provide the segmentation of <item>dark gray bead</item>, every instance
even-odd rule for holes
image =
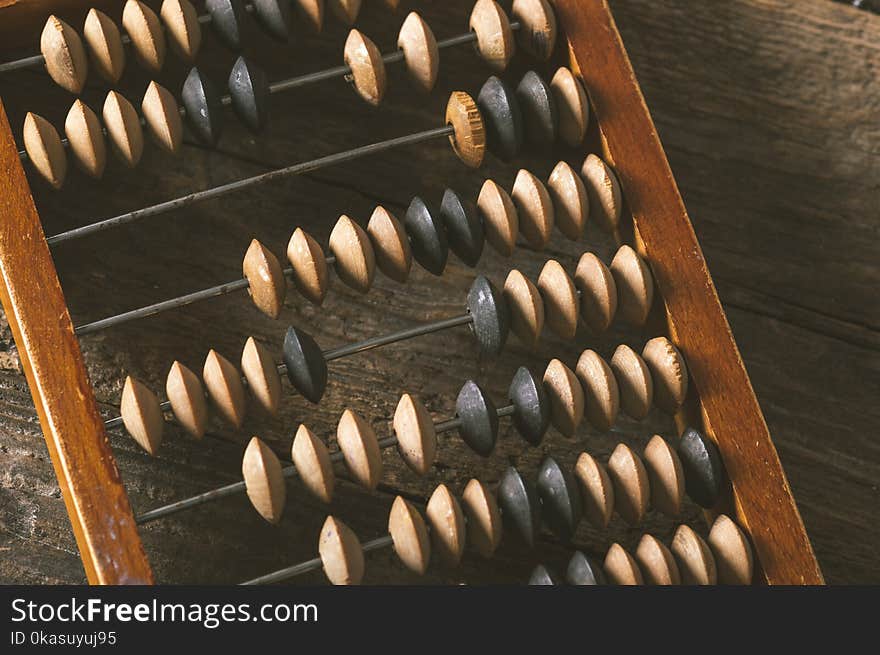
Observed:
[[[530,144],[539,148],[550,148],[556,140],[558,123],[557,110],[554,97],[547,83],[535,71],[528,71],[523,77],[516,91],[516,96],[521,106],[525,125],[525,136]]]
[[[504,82],[495,76],[490,76],[482,86],[477,99],[477,105],[483,117],[487,134],[487,143],[489,150],[502,160],[509,160],[515,157],[521,150],[523,143],[523,122],[519,103],[512,89]]]
[[[292,326],[287,329],[283,345],[283,357],[288,378],[294,387],[308,400],[313,403],[319,403],[326,389],[328,372],[326,360],[320,348],[313,338],[305,332]]]
[[[254,8],[255,17],[258,23],[269,35],[282,42],[288,42],[290,34],[290,20],[291,12],[289,0],[251,0]]]
[[[540,586],[556,586],[561,584],[555,575],[544,564],[538,564],[533,571],[529,580],[529,585]]]
[[[522,478],[516,468],[511,467],[506,470],[501,479],[498,490],[498,501],[502,514],[503,526],[517,535],[530,547],[534,547],[540,528],[541,505],[533,485]]]
[[[688,496],[701,507],[710,508],[716,504],[721,494],[724,476],[724,467],[716,445],[698,431],[692,428],[688,428],[680,439],[677,450],[682,466],[685,478],[685,486]]]
[[[448,248],[447,237],[442,224],[434,217],[424,201],[416,195],[412,200],[404,218],[404,227],[409,237],[414,257],[421,266],[434,275],[441,275],[446,265],[448,257]]]
[[[474,205],[468,201],[463,201],[457,193],[450,189],[446,189],[441,202],[440,217],[446,231],[450,249],[468,266],[473,268],[480,259],[484,244],[484,234],[482,222],[478,216]]]
[[[586,585],[606,585],[606,579],[602,567],[596,562],[580,551],[576,551],[570,560],[567,567],[566,574],[566,580],[568,584],[581,586]]]
[[[569,541],[574,534],[581,519],[582,511],[580,492],[573,478],[559,466],[554,458],[546,456],[541,464],[538,471],[536,487],[542,502],[544,520],[554,533],[563,541]]]
[[[208,13],[211,17],[211,25],[220,40],[229,48],[237,51],[241,49],[242,21],[245,12],[243,0],[207,0],[205,5]]]
[[[228,84],[234,110],[242,122],[253,132],[259,132],[265,127],[268,117],[269,95],[269,87],[266,75],[260,68],[240,55],[234,65],[229,77]]]
[[[216,87],[207,76],[201,74],[197,68],[193,67],[189,73],[184,83],[182,93],[182,103],[186,111],[186,116],[191,129],[200,141],[211,146],[216,145],[222,131],[223,121],[223,109],[220,99],[220,95]]]
[[[508,392],[508,397],[514,408],[513,421],[516,428],[522,437],[530,444],[537,445],[541,442],[549,426],[550,420],[550,406],[542,382],[534,377],[527,367],[519,367],[513,379]]]
[[[472,328],[482,352],[496,357],[502,351],[508,335],[510,322],[509,311],[506,301],[498,289],[484,276],[478,276],[472,284],[467,297],[467,308],[473,319]]]
[[[456,413],[461,422],[459,431],[462,438],[468,446],[478,454],[485,457],[491,454],[497,441],[499,422],[496,408],[494,404],[477,383],[469,379],[461,388],[456,401]]]

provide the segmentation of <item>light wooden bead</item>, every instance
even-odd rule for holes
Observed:
[[[644,580],[642,574],[636,561],[625,549],[615,542],[609,549],[606,555],[603,568],[608,579],[611,584],[620,585],[644,585]]]
[[[178,56],[188,63],[194,63],[200,48],[202,35],[197,10],[188,0],[163,0],[160,10],[160,15],[165,25],[171,45]]]
[[[300,16],[305,19],[310,29],[317,33],[321,32],[323,28],[325,5],[324,0],[294,0],[294,4],[298,11]]]
[[[39,174],[56,190],[62,187],[66,177],[67,167],[66,153],[57,130],[41,116],[28,112],[24,121],[23,138],[25,149],[32,164]]]
[[[337,441],[342,452],[348,469],[355,481],[368,489],[373,490],[377,487],[381,477],[383,465],[378,441],[372,427],[362,418],[351,410],[347,409],[343,414],[337,426]]]
[[[645,362],[635,351],[625,344],[621,344],[616,349],[611,360],[611,367],[615,375],[619,391],[621,409],[629,416],[637,420],[645,418],[651,408],[653,400],[653,379]]]
[[[483,184],[477,200],[477,207],[483,223],[486,239],[498,253],[504,256],[510,256],[515,247],[519,229],[519,220],[515,205],[507,192],[493,180],[487,179]]]
[[[464,164],[472,168],[478,168],[482,164],[486,149],[486,135],[484,122],[477,106],[472,97],[465,92],[457,91],[451,94],[446,108],[445,119],[447,125],[452,125],[454,132],[448,138],[455,153]]]
[[[618,312],[629,323],[640,326],[645,323],[653,302],[654,288],[653,277],[647,264],[629,245],[624,245],[619,248],[612,261],[610,269],[614,277],[618,295]]]
[[[551,422],[558,431],[565,436],[573,436],[583,418],[584,408],[584,395],[582,387],[575,374],[563,363],[559,359],[554,359],[548,364],[543,377],[543,384],[551,405]]]
[[[430,92],[435,86],[438,73],[440,55],[436,39],[431,29],[418,13],[410,12],[403,24],[399,33],[397,45],[403,51],[406,65],[410,76],[420,90]]]
[[[471,479],[464,488],[462,499],[467,518],[467,534],[469,542],[482,557],[488,558],[492,557],[500,544],[503,533],[502,519],[496,498],[490,491],[487,486],[477,479]]]
[[[102,117],[109,139],[114,151],[118,157],[127,167],[132,168],[138,164],[143,152],[143,132],[138,114],[130,102],[123,96],[117,92],[111,90],[107,95],[103,106]]]
[[[345,24],[350,26],[355,23],[361,8],[362,0],[327,0],[328,5],[336,17]]]
[[[77,98],[70,109],[65,120],[65,131],[74,160],[82,171],[91,177],[98,179],[103,175],[106,163],[106,147],[100,122],[92,109]]]
[[[579,308],[579,301],[576,289],[573,281],[558,261],[554,260],[548,260],[543,267],[537,281],[537,285],[544,303],[547,325],[560,337],[567,340],[574,339],[577,331]]]
[[[57,84],[74,95],[78,95],[82,90],[87,76],[88,66],[87,57],[81,39],[74,29],[65,22],[53,15],[48,18],[41,34],[40,47],[48,73]]]
[[[247,381],[252,395],[261,408],[273,416],[277,415],[281,400],[281,381],[277,366],[269,351],[252,337],[249,337],[243,350],[241,361],[242,371]]]
[[[368,222],[367,231],[372,243],[376,261],[379,268],[386,276],[398,282],[402,283],[406,281],[410,272],[412,264],[412,253],[408,235],[399,220],[391,213],[382,206],[376,206]]]
[[[421,475],[426,475],[433,465],[436,454],[437,439],[434,424],[428,411],[420,401],[409,394],[403,394],[397,405],[393,421],[394,430],[397,437],[398,449],[405,462],[412,470]]]
[[[120,32],[115,22],[102,12],[92,7],[87,15],[84,25],[83,36],[88,47],[92,64],[103,78],[112,83],[118,82],[124,70],[126,60]]]
[[[325,573],[332,584],[337,585],[358,585],[362,580],[364,573],[364,556],[361,544],[354,532],[341,521],[329,515],[322,527],[319,542],[319,552]]]
[[[277,319],[283,307],[287,288],[286,279],[278,259],[261,243],[257,240],[253,239],[245,255],[242,268],[244,277],[248,280],[249,284],[248,292],[252,300],[259,310],[271,318]]]
[[[584,514],[589,521],[596,527],[602,529],[608,527],[614,510],[615,499],[614,488],[605,466],[586,452],[581,452],[576,464],[575,475],[580,483]]]
[[[182,142],[183,127],[177,103],[172,94],[153,80],[148,87],[142,102],[141,108],[148,127],[157,144],[170,153],[178,153]]]
[[[643,519],[648,509],[650,501],[650,489],[648,476],[644,464],[636,453],[623,443],[617,445],[608,462],[608,473],[614,487],[615,509],[620,516],[630,525],[638,525]]]
[[[503,294],[510,311],[510,328],[527,346],[534,346],[538,341],[544,326],[545,314],[544,302],[538,289],[530,280],[517,269],[513,269],[509,272],[504,285]]]
[[[127,0],[123,10],[122,23],[125,30],[130,38],[135,57],[140,65],[152,73],[160,72],[164,63],[166,47],[164,32],[158,17],[150,8],[138,0]]]
[[[332,230],[329,241],[329,246],[336,259],[335,266],[341,280],[347,285],[361,293],[367,293],[371,287],[375,276],[376,261],[374,252],[368,236],[359,225],[346,215],[342,215]]]
[[[309,301],[319,306],[323,303],[328,287],[328,269],[325,255],[322,248],[310,235],[300,228],[296,228],[288,244],[287,251],[287,257],[293,269],[293,280],[299,292]]]
[[[151,455],[155,455],[162,441],[164,425],[164,418],[158,399],[155,394],[142,383],[128,376],[124,385],[120,406],[120,412],[127,431],[143,449]]]
[[[560,137],[565,144],[571,147],[576,147],[583,142],[589,122],[589,101],[583,85],[568,67],[560,67],[554,75],[551,81],[551,91],[555,99],[558,115],[558,128]]]
[[[681,585],[681,580],[679,570],[672,554],[666,546],[652,535],[646,533],[640,540],[635,552],[635,556],[646,583],[650,585]]]
[[[583,237],[589,214],[589,199],[582,180],[566,162],[560,161],[552,171],[547,183],[547,187],[553,204],[555,223],[564,236],[572,240],[578,240]]]
[[[436,552],[447,565],[457,566],[461,559],[464,551],[466,538],[464,515],[457,499],[444,484],[439,484],[429,499],[426,511]]]
[[[621,190],[616,176],[612,169],[600,158],[593,154],[589,154],[583,164],[581,172],[589,198],[592,217],[598,226],[607,232],[612,232],[619,226],[622,204]]]
[[[709,533],[708,542],[714,556],[717,572],[717,579],[720,584],[733,585],[746,585],[751,583],[754,572],[753,554],[751,546],[746,536],[735,522],[722,513],[716,519]]]
[[[669,516],[675,517],[680,514],[685,491],[685,482],[683,468],[676,451],[660,435],[654,435],[645,448],[644,461],[648,474],[651,493],[651,503],[654,508]]]
[[[430,543],[424,519],[414,507],[400,496],[396,496],[389,517],[388,530],[392,538],[394,550],[404,565],[413,572],[421,575],[426,572],[430,558]]]
[[[518,42],[523,49],[540,61],[546,61],[552,54],[555,46],[557,33],[557,24],[555,14],[547,0],[514,0],[511,12],[515,20],[521,24],[518,35]]]
[[[209,395],[218,414],[225,420],[239,429],[243,424],[246,408],[246,401],[244,389],[240,375],[234,365],[221,355],[212,349],[207,356],[203,371],[203,379]]]
[[[296,432],[291,451],[291,458],[303,483],[310,492],[325,503],[331,503],[335,487],[335,477],[332,461],[327,447],[305,424],[301,424]]]
[[[714,585],[717,581],[716,565],[712,554],[708,546],[703,539],[688,526],[683,524],[678,527],[673,538],[671,550],[675,557],[680,571],[683,584],[690,585]]]
[[[505,70],[515,51],[513,35],[507,15],[497,2],[493,0],[477,0],[469,19],[469,29],[477,34],[476,48],[480,55],[494,72],[501,72]]]
[[[208,418],[208,412],[204,388],[197,376],[188,368],[178,361],[174,361],[170,369],[166,381],[166,394],[176,419],[187,432],[197,438],[202,438],[205,434]]]
[[[675,413],[684,402],[687,395],[689,378],[684,359],[679,350],[665,337],[660,336],[649,340],[643,349],[642,356],[651,372],[654,384],[654,401],[657,406],[668,413]]]
[[[349,34],[344,47],[344,61],[351,69],[351,77],[356,90],[363,99],[373,106],[378,106],[384,97],[387,87],[387,82],[385,66],[381,53],[375,43],[358,30],[353,29]]]
[[[582,255],[578,263],[574,279],[575,284],[580,293],[580,302],[581,316],[589,328],[595,333],[602,333],[610,327],[617,310],[617,290],[613,275],[606,265],[592,253],[587,252]]]
[[[521,169],[516,177],[511,195],[517,210],[520,232],[533,248],[540,250],[545,248],[551,236],[555,220],[554,208],[548,190],[540,180],[528,171]]]
[[[252,437],[246,449],[242,464],[242,471],[248,497],[254,507],[261,516],[270,523],[277,524],[281,519],[286,502],[286,486],[280,462],[274,452],[258,437]]]
[[[611,429],[615,421],[619,410],[620,398],[616,379],[611,369],[604,359],[594,351],[588,349],[582,352],[577,363],[576,372],[584,391],[586,415],[592,426],[599,431],[606,432]]]

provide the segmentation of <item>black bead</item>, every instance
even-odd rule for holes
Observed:
[[[530,547],[534,547],[540,527],[541,506],[534,487],[531,483],[524,480],[515,468],[511,467],[506,470],[501,479],[498,490],[498,503],[503,515],[503,521],[504,527],[512,530]]]
[[[182,93],[182,103],[186,111],[186,117],[193,132],[201,142],[211,146],[216,145],[222,131],[223,121],[223,109],[217,89],[207,76],[202,75],[198,69],[193,66],[184,83]]]
[[[260,132],[265,126],[268,118],[269,90],[268,80],[264,71],[240,55],[234,65],[229,77],[228,84],[234,110],[242,122],[253,132]]]
[[[570,560],[567,567],[566,574],[566,580],[569,585],[606,585],[606,579],[602,567],[596,562],[580,551],[576,551]]]
[[[575,532],[582,516],[582,510],[580,492],[571,476],[560,467],[553,457],[546,456],[541,464],[538,471],[536,487],[542,502],[544,519],[547,524],[562,541],[569,541]]]
[[[513,379],[508,392],[508,397],[514,407],[513,422],[520,435],[530,444],[537,445],[541,442],[549,426],[550,420],[550,406],[542,382],[536,379],[526,367],[519,367]]]
[[[323,396],[327,383],[327,364],[321,349],[312,337],[303,331],[291,326],[286,333],[283,346],[283,357],[288,378],[295,388],[308,400],[313,403],[318,403]]]
[[[478,276],[472,284],[467,297],[467,308],[473,319],[472,328],[482,352],[496,357],[502,351],[508,335],[510,322],[509,309],[504,298],[497,288],[485,276]]]
[[[269,35],[280,41],[285,42],[289,41],[290,31],[290,19],[291,13],[289,0],[251,0],[254,8],[254,13],[258,23]]]
[[[241,31],[242,18],[245,12],[243,0],[206,0],[206,9],[211,18],[211,26],[222,42],[229,48],[237,51],[241,49]]]
[[[529,580],[529,585],[540,586],[555,586],[560,585],[560,583],[556,576],[547,567],[542,564],[538,564],[535,568],[532,573]]]
[[[549,148],[556,140],[558,120],[555,100],[547,83],[535,71],[528,71],[523,77],[516,91],[516,96],[520,104],[525,121],[525,136],[531,145],[541,148]]]
[[[521,150],[523,143],[523,122],[519,103],[512,89],[504,82],[495,76],[490,76],[482,86],[477,98],[477,104],[480,111],[483,116],[487,135],[487,143],[489,150],[502,160],[509,160],[515,157]]]
[[[688,428],[680,439],[677,450],[682,466],[685,478],[685,486],[688,496],[703,508],[711,508],[716,504],[721,494],[723,484],[724,472],[723,464],[716,445],[698,431],[692,428]]]
[[[459,431],[462,438],[468,446],[478,454],[485,457],[491,454],[496,443],[499,423],[496,407],[492,401],[474,381],[468,380],[461,389],[456,400],[456,413],[461,422]]]
[[[424,201],[416,195],[411,202],[404,218],[404,226],[410,240],[414,258],[421,266],[434,275],[441,275],[446,265],[448,257],[448,246],[446,234],[442,224],[434,217]]]
[[[446,189],[441,202],[440,217],[446,231],[450,248],[467,266],[474,267],[480,259],[484,244],[484,235],[483,226],[474,206],[468,201],[463,201],[457,193],[450,189]]]

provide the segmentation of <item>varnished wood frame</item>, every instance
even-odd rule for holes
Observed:
[[[753,541],[759,578],[771,584],[822,584],[823,578],[667,160],[606,0],[554,0],[560,27],[567,37],[573,67],[580,72],[590,93],[594,116],[594,141],[619,175],[631,221],[624,233],[650,263],[666,312],[656,312],[688,361],[692,384],[688,406],[676,417],[679,427],[699,421],[718,445],[731,481],[731,492],[718,509],[734,513]],[[0,106],[0,202],[3,212],[0,228],[0,293],[44,431],[89,581],[93,583],[150,583],[153,579],[96,405],[60,286],[1,101]],[[12,7],[3,9],[10,0],[0,0],[0,17],[6,18],[17,6],[30,9],[2,25],[19,31],[39,28],[30,16],[40,16],[40,25],[50,10],[33,11],[34,5],[56,6],[44,0],[12,0]],[[92,2],[64,0],[82,13]]]

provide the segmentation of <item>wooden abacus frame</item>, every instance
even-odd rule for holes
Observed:
[[[572,70],[580,73],[589,92],[594,118],[584,152],[598,152],[616,170],[625,197],[623,240],[632,243],[650,265],[662,303],[655,303],[652,318],[659,331],[664,329],[688,361],[692,390],[688,403],[676,417],[678,427],[701,422],[707,435],[717,443],[730,479],[730,489],[715,511],[731,514],[750,537],[755,548],[757,579],[773,584],[822,584],[822,575],[666,157],[606,0],[554,0],[560,31],[567,41]],[[0,294],[37,410],[90,584],[152,583],[153,577],[98,409],[60,284],[6,114],[0,99],[0,271],[3,279]],[[0,12],[5,17],[2,32],[29,28],[46,19],[50,3],[14,3]]]

